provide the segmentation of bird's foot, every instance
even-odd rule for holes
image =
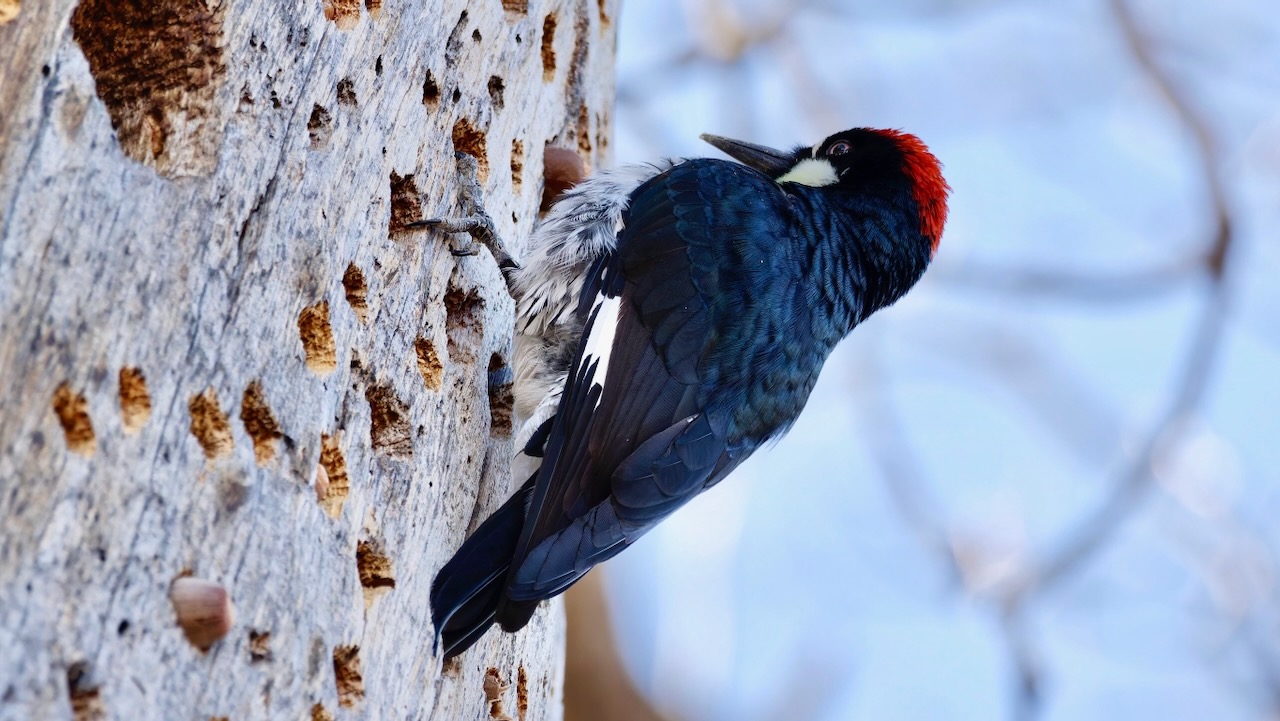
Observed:
[[[447,233],[467,233],[470,237],[458,243],[451,244],[450,253],[458,257],[478,255],[477,238],[485,247],[489,247],[502,268],[502,260],[499,256],[499,251],[493,251],[493,245],[503,249],[502,242],[497,236],[491,219],[486,213],[455,218],[443,218],[421,219],[407,223],[405,227],[416,229],[422,228],[438,230]]]
[[[471,237],[464,244],[452,246],[451,253],[455,256],[477,255],[476,243],[489,249],[498,265],[510,291],[512,284],[512,274],[521,268],[498,234],[492,219],[485,210],[482,191],[478,177],[478,167],[475,158],[465,153],[457,152],[455,156],[460,177],[459,200],[464,215],[454,218],[442,218],[422,219],[405,224],[407,228],[421,228],[436,229],[448,233],[465,233]]]

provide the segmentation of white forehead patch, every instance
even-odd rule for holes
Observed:
[[[806,159],[801,161],[785,174],[777,179],[778,183],[791,182],[814,187],[822,187],[834,184],[838,181],[836,170],[827,159]]]

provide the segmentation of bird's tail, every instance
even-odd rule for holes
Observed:
[[[438,573],[433,581],[430,602],[437,643],[443,642],[444,657],[448,658],[462,653],[479,639],[494,621],[497,609],[503,598],[509,568],[522,531],[529,499],[533,491],[534,477],[528,482],[474,532]]]

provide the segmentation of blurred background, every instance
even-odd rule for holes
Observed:
[[[954,192],[940,254],[923,281],[905,300],[867,321],[837,350],[795,430],[602,569],[571,603],[572,645],[601,639],[581,630],[593,589],[602,586],[620,663],[652,709],[628,702],[618,718],[687,720],[1280,719],[1280,145],[1280,7],[1272,0],[1072,0],[1054,3],[1007,0],[907,0],[875,3],[761,0],[630,0],[621,14],[615,157],[618,163],[716,152],[696,139],[707,131],[788,148],[852,126],[897,127],[919,135],[941,159]],[[605,710],[577,711],[571,645],[570,718],[604,718]]]

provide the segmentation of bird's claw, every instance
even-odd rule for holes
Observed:
[[[432,218],[416,220],[406,224],[407,228],[416,229],[423,228],[434,229],[449,233],[467,233],[472,241],[463,246],[450,248],[450,253],[456,257],[476,255],[475,243],[482,245],[491,251],[511,290],[511,273],[521,268],[498,235],[492,219],[484,209],[483,195],[478,178],[478,167],[475,158],[465,153],[455,153],[460,177],[459,200],[465,215],[455,218]]]
[[[451,219],[441,218],[433,218],[416,220],[406,224],[406,228],[417,229],[423,228],[435,229],[450,233],[467,233],[474,236],[479,233],[492,232],[492,222],[487,215]],[[451,255],[457,257],[474,256],[479,254],[474,242],[469,239],[465,244],[451,246],[450,251]]]

